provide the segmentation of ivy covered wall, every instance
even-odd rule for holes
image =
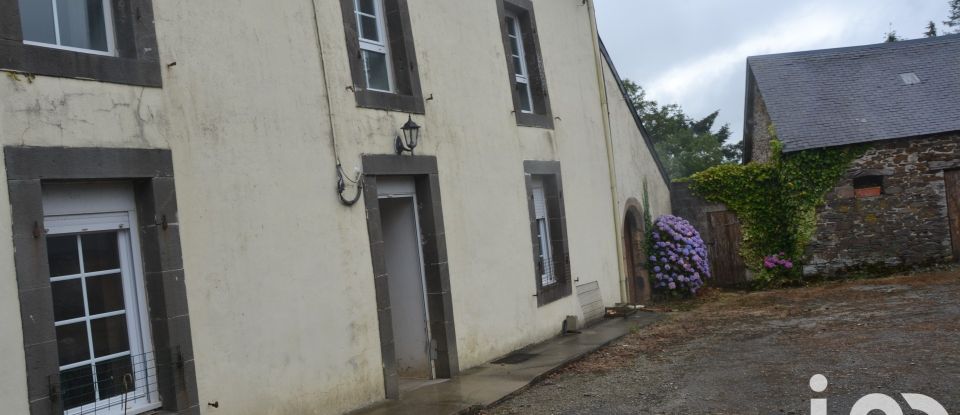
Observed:
[[[862,153],[862,146],[807,150],[783,155],[779,142],[774,138],[771,142],[771,159],[767,162],[754,162],[743,165],[720,165],[690,177],[690,189],[707,200],[724,204],[737,215],[742,226],[743,238],[741,253],[748,267],[755,272],[755,280],[759,285],[774,286],[796,282],[802,277],[798,267],[794,267],[793,263],[802,262],[807,243],[815,232],[817,207],[823,203],[824,196],[837,182],[852,161]],[[789,267],[769,267],[773,257],[791,262]]]

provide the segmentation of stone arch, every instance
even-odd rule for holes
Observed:
[[[646,241],[645,236],[646,232],[643,214],[642,206],[636,199],[632,197],[626,201],[622,227],[623,249],[625,264],[625,273],[628,302],[637,303],[650,299],[650,285],[647,267]]]

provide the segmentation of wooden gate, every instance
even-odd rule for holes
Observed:
[[[741,283],[746,281],[746,266],[740,254],[741,236],[741,227],[735,214],[729,211],[717,211],[707,213],[709,241],[707,241],[710,264],[713,277],[713,285],[723,286]]]
[[[954,261],[960,261],[960,170],[950,170],[944,172],[944,176],[946,188],[946,196],[948,208],[949,225],[952,240],[953,254]]]

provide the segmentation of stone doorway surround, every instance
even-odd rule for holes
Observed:
[[[436,157],[430,156],[363,155],[362,160],[364,175],[364,198],[376,294],[385,394],[387,399],[400,399],[400,389],[395,350],[387,271],[385,257],[383,234],[380,218],[377,178],[381,176],[410,176],[414,178],[420,218],[421,233],[424,243],[422,248],[430,331],[436,344],[435,372],[437,378],[452,378],[459,374],[459,368],[450,285],[437,164]]]

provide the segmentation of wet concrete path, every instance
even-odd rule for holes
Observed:
[[[398,415],[446,415],[467,412],[491,405],[526,387],[536,380],[564,365],[604,346],[628,334],[633,330],[649,325],[663,318],[661,314],[639,312],[630,317],[607,320],[584,330],[580,333],[555,338],[540,344],[526,348],[521,352],[534,355],[527,360],[513,364],[488,363],[462,372],[459,377],[443,382],[430,384],[401,394],[401,400],[387,401],[350,413],[354,415],[379,415],[383,414]]]

